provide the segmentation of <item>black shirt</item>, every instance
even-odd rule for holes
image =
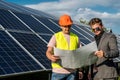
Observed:
[[[95,35],[95,38],[97,45],[98,46],[101,38],[104,32],[103,30],[99,35]]]

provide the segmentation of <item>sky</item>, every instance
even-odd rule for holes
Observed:
[[[120,18],[120,0],[6,0],[4,1],[15,3],[23,6],[32,8],[38,10],[43,11],[43,12],[51,14],[55,16],[59,16],[63,14],[69,14],[72,18],[74,21],[78,21],[78,23],[81,17],[84,20],[88,21],[93,18],[96,17],[102,19],[103,24],[106,28],[111,29],[112,29],[113,33],[118,34],[120,34],[120,20],[119,22]]]

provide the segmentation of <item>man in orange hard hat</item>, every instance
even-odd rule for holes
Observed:
[[[82,46],[81,45],[81,44],[79,39],[77,35],[71,32],[70,31],[71,27],[73,23],[73,22],[70,16],[66,14],[65,14],[61,16],[60,15],[59,24],[62,31],[60,31],[54,34],[51,38],[47,46],[48,48],[46,52],[46,55],[49,60],[51,60],[52,68],[52,75],[51,80],[75,80],[76,70],[77,69],[70,69],[62,67],[59,63],[56,63],[60,60],[59,56],[55,56],[53,52],[54,47],[65,50],[74,50]]]

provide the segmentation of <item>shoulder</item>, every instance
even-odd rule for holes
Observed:
[[[55,32],[54,36],[58,36],[61,35],[62,32],[60,31],[56,33]]]
[[[70,36],[71,35],[78,37],[79,36],[74,33],[70,32]]]
[[[104,32],[104,35],[107,37],[116,37],[115,34],[111,33]]]

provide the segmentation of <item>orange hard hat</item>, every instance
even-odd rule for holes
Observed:
[[[70,16],[66,14],[65,14],[61,16],[60,15],[59,24],[60,25],[65,26],[74,24],[73,23],[73,22]]]

